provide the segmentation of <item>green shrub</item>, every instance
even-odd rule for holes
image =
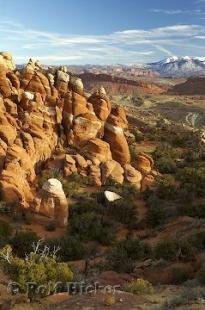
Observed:
[[[129,144],[129,149],[132,162],[133,161],[135,161],[137,156],[136,144],[135,146],[135,144],[131,144],[130,146]]]
[[[27,282],[34,282],[37,286],[42,285],[48,285],[48,283],[55,285],[55,283],[59,281],[65,283],[72,280],[73,275],[69,267],[66,263],[61,263],[57,262],[55,258],[50,256],[46,256],[44,257],[40,254],[30,253],[26,260],[18,257],[10,255],[9,263],[7,260],[3,260],[3,264],[5,272],[9,274],[12,280],[16,282],[20,285],[20,289],[23,293],[27,291]],[[7,246],[1,250],[1,253],[5,253],[8,252],[12,253],[12,249],[8,246]],[[50,295],[50,290],[46,294]]]
[[[172,260],[176,258],[176,255],[178,250],[178,246],[176,242],[176,241],[169,239],[165,239],[167,240],[163,240],[158,243],[155,248],[155,257],[158,259]]]
[[[205,203],[191,203],[187,205],[182,208],[182,214],[187,215],[192,217],[205,218]]]
[[[176,161],[169,157],[162,157],[160,158],[159,158],[155,164],[156,168],[158,169],[160,173],[166,173],[164,174],[174,173],[176,172],[177,166]]]
[[[132,272],[134,267],[134,264],[136,260],[142,260],[150,256],[151,254],[151,250],[149,246],[145,243],[138,240],[130,239],[126,239],[119,242],[112,248],[110,250],[107,257],[108,266],[118,272]]]
[[[85,180],[82,176],[76,173],[74,173],[70,176],[69,176],[67,180],[64,179],[62,183],[63,183],[63,188],[66,196],[69,197],[73,196],[76,192],[77,193],[81,185],[82,186],[84,184]]]
[[[78,260],[83,258],[86,252],[85,248],[83,244],[80,240],[79,238],[72,236],[69,236],[65,237],[63,239],[53,240],[48,244],[52,246],[56,245],[54,246],[58,247],[59,245],[60,249],[58,253],[59,258],[63,261],[71,261]]]
[[[138,196],[139,198],[139,190],[136,189],[136,187],[130,184],[126,184],[112,183],[110,184],[105,186],[104,190],[112,191],[118,194],[126,199],[129,198],[129,200],[135,200]]]
[[[69,233],[72,235],[76,235],[82,240],[96,240],[103,244],[109,244],[111,243],[113,239],[112,226],[109,222],[104,220],[102,216],[101,217],[93,212],[86,212],[81,214],[73,216],[70,220],[69,225]]]
[[[134,200],[130,200],[128,197],[125,199],[121,199],[114,201],[116,202],[109,203],[108,210],[109,214],[111,214],[113,219],[121,223],[133,227],[131,226],[136,225],[137,221],[137,209],[135,204],[136,204]]]
[[[197,250],[204,250],[205,248],[205,230],[203,230],[198,232],[194,234],[193,234],[188,237],[188,241],[192,246],[194,248]]]
[[[13,231],[13,229],[11,225],[5,221],[1,220],[0,221],[0,237],[10,237]]]
[[[201,284],[205,285],[205,265],[204,263],[198,272],[198,276],[197,274],[198,280],[199,280]]]
[[[177,187],[175,178],[171,175],[170,174],[166,174],[156,178],[156,192],[159,198],[164,199],[172,199],[176,198],[176,195]]]
[[[105,208],[94,199],[90,197],[80,197],[80,200],[75,203],[71,204],[70,209],[70,213],[71,217],[75,217],[76,216],[84,214],[82,213],[93,212],[99,214],[103,214],[105,210]]]
[[[130,293],[135,294],[149,294],[153,293],[153,288],[152,284],[148,281],[140,278],[137,279],[127,283],[123,286],[123,290]]]
[[[40,175],[38,177],[38,184],[39,188],[42,188],[43,184],[49,179],[52,178],[56,178],[62,182],[63,178],[63,176],[61,170],[57,169],[51,169],[53,170],[45,171]]]
[[[180,284],[188,280],[190,276],[190,271],[187,267],[181,266],[177,266],[179,267],[174,267],[172,268],[171,273],[172,283],[176,285]]]
[[[192,259],[195,250],[192,245],[189,241],[187,238],[187,240],[181,239],[182,240],[171,239],[167,238],[169,239],[161,240],[155,247],[155,257],[158,259],[172,260],[179,259],[188,260]]]
[[[162,158],[166,158],[170,159],[175,160],[179,157],[181,153],[175,148],[171,147],[170,145],[165,143],[166,144],[162,144],[156,148],[156,150],[152,153],[153,157],[156,162],[160,159]]]
[[[153,207],[149,208],[146,217],[146,222],[148,226],[148,227],[155,228],[157,226],[161,225],[164,221],[165,216],[163,208],[159,206],[155,207]]]
[[[205,196],[205,189],[202,185],[205,181],[205,167],[201,167],[197,168],[193,167],[184,167],[186,168],[180,170],[178,173],[178,177],[181,183],[181,187],[186,191],[186,195],[193,198],[198,197],[196,198]]]
[[[32,245],[33,243],[37,242],[39,238],[38,237],[35,232],[29,232],[23,231],[18,233],[11,239],[10,243],[15,254],[19,257],[25,257],[26,252],[27,253],[29,253],[33,250]]]

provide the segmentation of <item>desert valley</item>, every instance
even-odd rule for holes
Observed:
[[[180,75],[171,73],[165,76],[159,71],[149,68],[118,70],[91,67],[45,66],[30,58],[25,66],[15,66],[15,60],[9,52],[0,52],[0,262],[0,309],[157,309],[205,309],[205,191],[203,185],[205,178],[205,78],[202,71]],[[176,74],[176,58],[172,60]]]

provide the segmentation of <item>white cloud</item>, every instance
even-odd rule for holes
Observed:
[[[184,26],[180,24],[149,29],[129,29],[101,35],[93,35],[63,34],[33,29],[29,29],[24,25],[8,20],[4,21],[0,21],[0,50],[10,50],[14,55],[17,62],[24,62],[30,57],[35,57],[47,64],[56,63],[139,63],[151,61],[173,55],[187,54],[191,56],[194,45],[195,54],[198,50],[199,56],[204,56],[203,51],[204,48],[202,39],[205,35],[205,26],[188,24]]]
[[[151,9],[150,12],[163,14],[170,15],[195,15],[200,17],[201,16],[205,15],[205,11],[200,9],[195,9],[191,10],[183,9],[185,10],[179,9],[174,10],[172,9]],[[202,0],[200,3],[204,2],[205,4],[205,0],[204,1]]]

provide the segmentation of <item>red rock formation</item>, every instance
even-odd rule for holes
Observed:
[[[113,159],[120,163],[121,165],[125,165],[125,164],[130,162],[130,154],[128,144],[123,131],[127,126],[127,121],[125,112],[123,108],[119,107],[114,107],[116,108],[113,108],[110,115],[109,116],[105,125],[105,130],[103,139],[108,143],[110,144]]]
[[[205,95],[205,77],[191,77],[193,78],[189,78],[186,82],[179,84],[176,85],[167,92],[171,94],[182,95]]]
[[[117,95],[121,94],[134,95],[138,96],[140,94],[159,94],[167,91],[167,87],[165,85],[163,86],[155,84],[152,82],[139,81],[126,79],[111,75],[105,74],[101,74],[85,73],[80,75],[86,89],[91,92],[95,89],[99,89],[102,84],[103,84],[105,88],[110,95]]]
[[[66,178],[75,173],[90,177],[94,185],[100,186],[111,180],[122,184],[124,179],[140,188],[141,174],[147,177],[143,184],[144,189],[151,179],[150,175],[153,164],[152,158],[144,154],[140,155],[136,158],[135,168],[130,165],[130,154],[128,144],[124,132],[127,127],[127,121],[125,111],[120,107],[116,107],[111,110],[111,105],[102,86],[87,101],[81,79],[71,79],[63,66],[55,72],[49,69],[45,71],[38,62],[30,60],[23,71],[19,73],[12,71],[13,65],[12,59],[9,55],[0,53],[0,175],[0,189],[1,199],[8,203],[15,203],[26,208],[35,205],[36,211],[52,217],[56,217],[59,225],[66,225],[68,211],[66,199],[64,194],[57,196],[53,193],[45,193],[45,187],[43,196],[39,195],[36,185],[36,173],[43,163],[49,159],[49,163],[44,165],[49,169],[56,166],[56,159]],[[60,153],[58,160],[52,153],[58,148]],[[52,188],[52,182],[47,188]],[[58,185],[58,180],[53,183]]]

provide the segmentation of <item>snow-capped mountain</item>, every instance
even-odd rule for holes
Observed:
[[[181,57],[173,56],[158,62],[148,64],[148,67],[160,73],[161,75],[166,76],[174,76],[178,77],[183,76],[188,76],[205,75],[205,57],[188,57],[190,56]]]

